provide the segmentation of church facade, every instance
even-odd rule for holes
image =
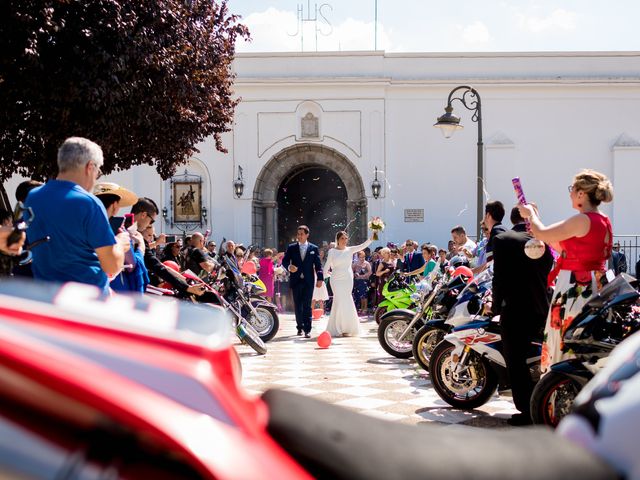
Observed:
[[[445,246],[453,226],[462,224],[473,237],[477,230],[478,124],[460,101],[451,103],[464,128],[447,140],[433,125],[444,112],[449,93],[457,86],[472,86],[481,97],[483,170],[481,174],[483,201],[500,199],[508,209],[516,203],[510,179],[520,177],[528,200],[537,202],[545,224],[572,215],[567,189],[576,171],[590,167],[609,175],[615,187],[615,202],[602,208],[612,219],[616,235],[640,232],[638,182],[640,175],[640,52],[436,54],[387,54],[381,52],[239,54],[234,62],[236,94],[242,99],[236,111],[232,132],[223,137],[228,154],[220,154],[209,139],[199,146],[200,153],[179,169],[174,179],[162,182],[151,167],[140,167],[105,178],[156,200],[163,212],[156,231],[179,234],[211,229],[213,238],[282,248],[293,237],[297,223],[310,225],[312,242],[331,241],[337,230],[346,229],[354,242],[365,239],[368,219],[380,215],[387,225],[379,243],[402,242],[409,238]],[[6,186],[11,195],[18,180],[14,178]],[[371,187],[380,184],[379,194]]]

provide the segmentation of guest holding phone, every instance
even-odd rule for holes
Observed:
[[[149,275],[144,263],[145,246],[144,241],[134,222],[134,215],[126,213],[124,217],[116,216],[120,208],[132,206],[137,202],[138,198],[135,194],[117,184],[109,182],[97,183],[94,189],[94,193],[104,206],[115,234],[121,231],[127,231],[130,236],[130,249],[125,255],[124,269],[110,281],[110,287],[115,291],[144,293],[149,282]]]

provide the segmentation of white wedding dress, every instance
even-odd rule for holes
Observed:
[[[327,330],[332,336],[351,335],[359,335],[359,320],[352,296],[353,282],[352,257],[357,252],[364,249],[371,244],[372,240],[368,240],[361,244],[348,247],[342,250],[334,248],[329,250],[326,265],[325,263],[324,272],[330,272],[330,282],[333,293],[333,300],[329,320],[327,326]]]

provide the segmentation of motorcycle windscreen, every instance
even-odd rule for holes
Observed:
[[[635,288],[631,284],[631,282],[636,282],[635,278],[625,273],[621,273],[601,289],[585,306],[585,308],[600,308],[617,297],[625,295],[634,296],[632,295],[640,296]]]

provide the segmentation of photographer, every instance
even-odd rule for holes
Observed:
[[[16,260],[16,256],[22,254],[22,247],[25,242],[26,236],[23,231],[18,238],[18,241],[9,245],[7,243],[9,237],[14,230],[13,226],[0,226],[0,276],[9,276],[13,267],[14,267]]]

